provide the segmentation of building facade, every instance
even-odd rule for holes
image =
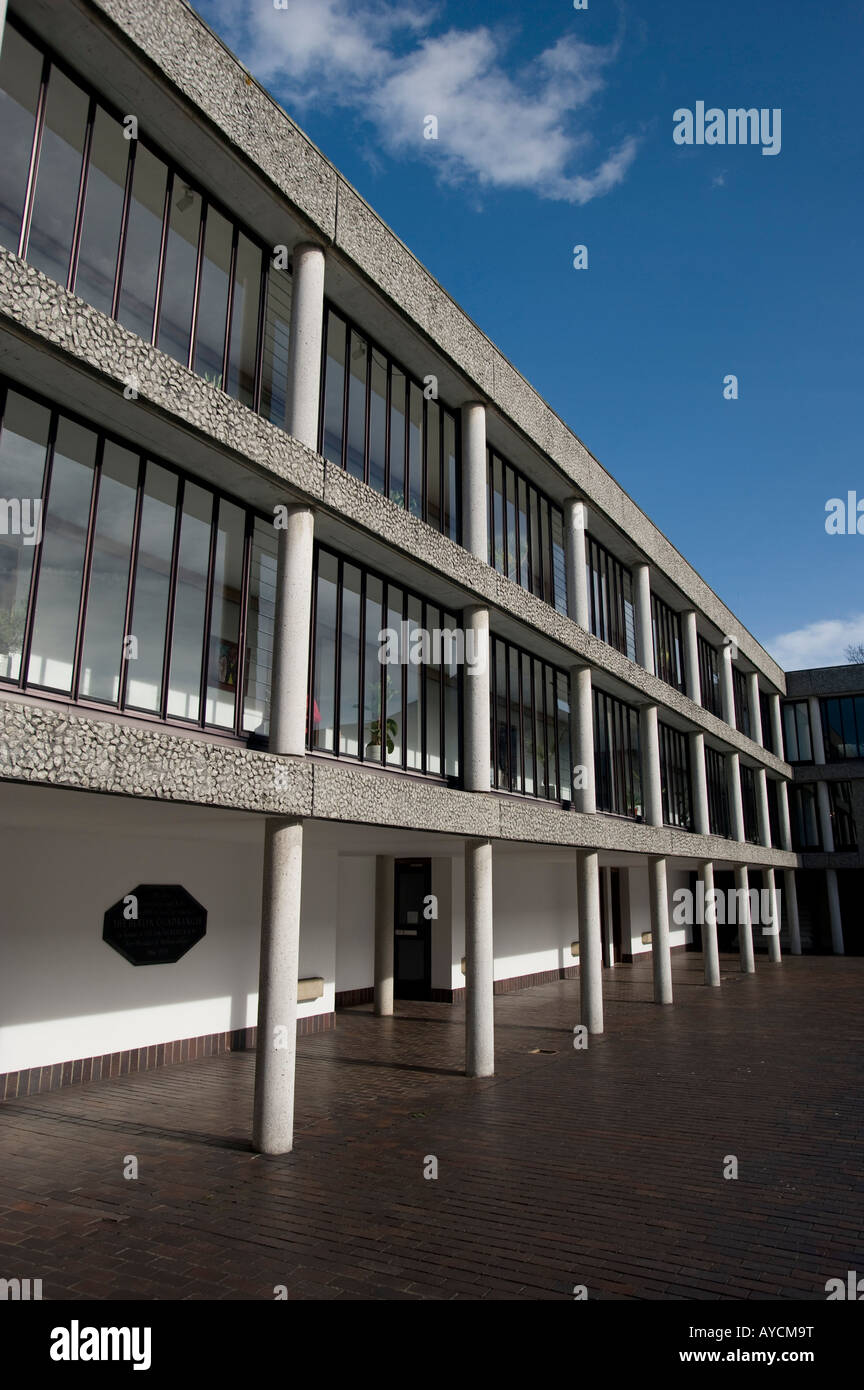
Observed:
[[[658,1004],[672,1004],[670,950],[700,945],[708,986],[720,984],[718,948],[739,950],[742,970],[800,947],[789,789],[799,782],[783,751],[785,674],[580,442],[182,0],[12,0],[5,23],[0,70],[0,409],[0,803],[4,894],[0,1096],[257,1043],[254,1145],[269,1153],[291,1149],[295,1033],[334,1027],[337,1007],[371,1001],[385,1015],[398,997],[466,1001],[466,1073],[494,1070],[493,993],[571,976],[587,1030],[603,1031],[603,971],[650,954]],[[714,890],[738,894],[734,924],[715,908],[695,922],[686,907]],[[763,896],[772,905],[766,923],[747,915]]]

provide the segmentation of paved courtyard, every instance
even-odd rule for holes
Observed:
[[[861,1163],[864,958],[791,958],[777,968],[759,956],[756,976],[741,977],[732,958],[724,958],[722,988],[703,988],[701,956],[675,957],[676,1007],[662,1010],[651,1004],[650,962],[605,972],[608,1032],[581,1052],[571,1041],[579,1015],[578,981],[563,981],[496,998],[497,1076],[477,1082],[462,1077],[464,1008],[402,1002],[394,1019],[375,1019],[367,1007],[339,1012],[336,1031],[299,1041],[296,1148],[287,1158],[256,1157],[249,1149],[254,1058],[250,1053],[212,1058],[0,1105],[0,1277],[42,1278],[45,1299],[272,1299],[277,1285],[299,1299],[572,1299],[574,1286],[585,1285],[590,1299],[825,1299],[825,1280],[864,1268]],[[123,1178],[131,1155],[138,1161],[138,1179]],[[437,1159],[437,1179],[424,1178],[430,1155]],[[723,1177],[735,1156],[738,1180]]]

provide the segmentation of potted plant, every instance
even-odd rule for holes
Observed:
[[[370,725],[370,738],[366,748],[366,759],[380,761],[381,737],[381,719],[372,721]],[[395,740],[398,730],[398,725],[396,719],[391,717],[386,719],[384,726],[385,732],[387,754],[393,754],[395,747]]]

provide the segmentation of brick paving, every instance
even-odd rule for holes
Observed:
[[[571,1044],[579,1013],[578,980],[543,985],[495,999],[497,1075],[477,1082],[462,1077],[464,1007],[403,1002],[393,1020],[376,1019],[366,1007],[339,1012],[335,1032],[299,1040],[296,1151],[280,1159],[255,1156],[249,1147],[254,1056],[238,1053],[13,1101],[0,1106],[0,1277],[42,1278],[44,1299],[271,1299],[280,1284],[292,1299],[571,1300],[575,1284],[601,1299],[825,1299],[825,1280],[863,1269],[860,1063],[864,1006],[864,959],[793,958],[776,967],[759,957],[756,976],[741,977],[732,958],[724,958],[721,989],[703,988],[699,955],[677,955],[674,962],[676,1006],[662,1011],[651,1004],[650,962],[605,972],[608,1032],[579,1052]],[[138,1180],[123,1179],[125,1156],[138,1157]],[[738,1159],[738,1180],[721,1175],[728,1155]],[[428,1155],[438,1158],[438,1179],[422,1176]]]

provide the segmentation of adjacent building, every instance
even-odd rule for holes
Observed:
[[[3,882],[0,1097],[257,1044],[254,1144],[268,1153],[291,1148],[295,1034],[336,1027],[336,1009],[371,1001],[385,1015],[398,997],[466,1001],[466,1072],[494,1070],[494,992],[572,976],[575,1022],[603,1030],[603,972],[643,954],[653,961],[656,1002],[672,1004],[670,950],[702,946],[707,985],[719,984],[718,947],[777,963],[783,944],[800,952],[796,879],[823,869],[794,842],[789,797],[804,791],[782,740],[800,691],[586,448],[182,0],[11,0],[0,64],[0,856]],[[682,918],[677,904],[700,886],[774,904],[767,922]],[[849,853],[837,840],[838,791],[852,776],[830,762],[818,794],[835,797],[828,902],[842,901]]]

